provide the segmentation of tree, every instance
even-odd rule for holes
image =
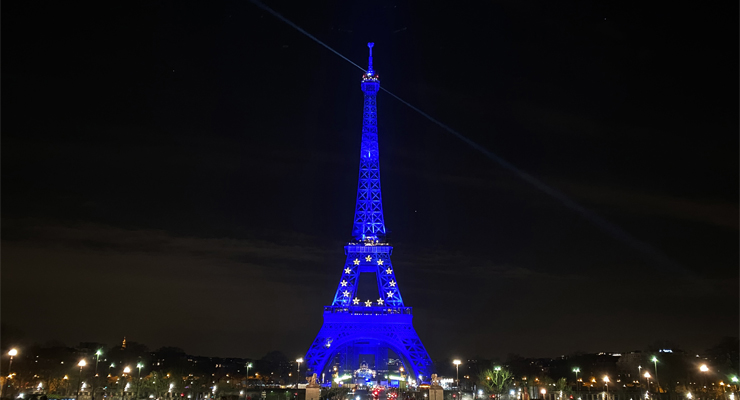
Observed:
[[[69,379],[61,378],[51,378],[47,380],[47,392],[50,394],[67,394],[70,384]]]
[[[142,392],[146,392],[154,394],[156,398],[161,398],[169,389],[169,382],[166,375],[164,375],[160,372],[153,371],[143,379],[145,380],[142,385]]]
[[[562,378],[558,379],[555,383],[556,392],[560,399],[565,399],[569,398],[569,397],[572,392],[571,386],[569,384],[566,378]]]
[[[497,399],[500,399],[509,389],[513,385],[514,377],[510,370],[504,367],[496,366],[492,366],[491,368],[483,370],[479,378],[481,387],[483,387],[487,393],[496,395]]]

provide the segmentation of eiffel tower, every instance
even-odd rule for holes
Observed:
[[[369,51],[369,68],[362,78],[361,88],[364,93],[364,104],[359,179],[355,214],[351,240],[345,247],[346,261],[332,305],[324,308],[323,325],[306,354],[307,372],[330,376],[336,371],[339,376],[346,376],[369,366],[375,375],[375,381],[384,381],[390,372],[388,362],[395,359],[404,365],[398,370],[407,372],[410,380],[428,381],[433,371],[432,361],[412,325],[412,309],[404,305],[391,261],[392,246],[387,243],[382,204],[378,150],[376,95],[380,87],[379,77],[372,68],[372,43],[368,43]],[[358,287],[361,273],[374,273],[377,281],[378,298],[362,299],[358,298]]]

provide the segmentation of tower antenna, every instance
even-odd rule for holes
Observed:
[[[372,49],[374,45],[373,41],[368,43],[369,53],[369,64],[368,71],[367,71],[369,75],[374,75],[373,64]]]

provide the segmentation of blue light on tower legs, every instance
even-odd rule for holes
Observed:
[[[319,375],[325,373],[330,363],[338,359],[343,360],[343,369],[354,369],[359,367],[358,355],[372,355],[377,369],[388,369],[380,363],[388,358],[388,350],[393,351],[402,361],[410,376],[421,380],[428,379],[432,372],[432,363],[412,324],[412,309],[404,305],[391,261],[392,246],[386,243],[386,230],[384,222],[380,181],[376,96],[380,87],[379,79],[372,66],[372,43],[367,43],[370,51],[368,72],[362,76],[361,87],[364,95],[363,123],[360,156],[360,170],[352,235],[353,241],[345,246],[346,260],[341,278],[331,306],[324,308],[324,324],[306,355],[308,370]],[[356,296],[360,276],[363,272],[376,274],[379,299],[361,299]]]

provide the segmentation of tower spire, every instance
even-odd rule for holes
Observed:
[[[380,181],[378,146],[377,115],[376,96],[380,86],[379,77],[375,74],[372,64],[372,48],[374,43],[370,42],[368,46],[370,51],[368,72],[362,76],[361,88],[364,93],[364,104],[359,177],[356,207],[352,235],[353,239],[358,242],[384,240],[386,233],[384,222]]]
[[[373,41],[368,43],[369,53],[369,64],[368,71],[367,71],[369,75],[374,75],[373,64],[372,49],[374,45]]]

